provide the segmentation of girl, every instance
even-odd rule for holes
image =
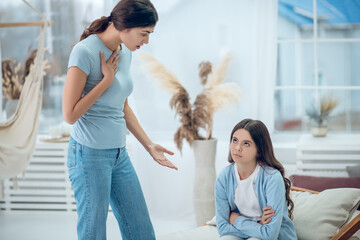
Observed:
[[[269,133],[265,125],[261,121],[249,119],[244,119],[235,126],[231,134],[230,143],[230,149],[228,160],[231,164],[222,170],[217,179],[215,184],[216,218],[217,226],[221,239],[249,239],[290,240],[297,239],[295,228],[291,220],[292,213],[294,205],[290,197],[290,181],[284,175],[284,169],[280,162],[275,159],[272,144]]]
[[[148,0],[121,0],[112,11],[109,17],[102,17],[94,21],[83,33],[78,44],[74,46],[69,59],[68,69],[63,96],[63,115],[65,120],[74,125],[71,134],[67,164],[77,206],[78,219],[77,232],[79,240],[88,239],[106,240],[106,220],[110,203],[120,228],[122,239],[156,239],[141,187],[125,147],[125,137],[127,129],[137,138],[155,161],[162,165],[170,168],[178,169],[164,156],[164,152],[173,156],[172,152],[152,142],[142,128],[128,103],[127,98],[132,91],[133,85],[130,75],[131,52],[149,42],[149,36],[154,30],[158,17],[157,13],[152,3]]]

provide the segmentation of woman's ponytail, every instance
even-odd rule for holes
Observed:
[[[101,33],[105,31],[109,24],[111,20],[111,17],[108,17],[104,16],[98,19],[97,19],[91,23],[89,27],[85,29],[80,38],[80,41],[84,40],[84,39],[93,34]]]

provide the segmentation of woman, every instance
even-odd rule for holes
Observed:
[[[72,130],[69,144],[68,165],[69,176],[74,192],[77,207],[78,219],[77,229],[78,239],[106,239],[106,219],[110,203],[120,228],[122,239],[155,239],[155,235],[141,188],[136,174],[130,160],[125,147],[127,129],[136,137],[157,163],[170,168],[178,169],[164,156],[164,152],[173,156],[172,152],[152,142],[142,128],[128,103],[127,99],[133,89],[133,85],[130,75],[131,52],[149,42],[149,36],[154,30],[158,17],[157,13],[152,3],[148,0],[121,0],[112,11],[109,17],[103,17],[94,21],[84,32],[72,51],[69,60],[67,76],[64,88],[63,99],[63,115],[65,120],[74,125]]]
[[[290,197],[290,181],[284,175],[284,169],[280,162],[274,156],[272,144],[269,133],[265,125],[261,121],[249,119],[244,119],[235,126],[231,134],[230,141],[230,151],[228,160],[231,164],[223,169],[217,178],[215,187],[216,217],[217,226],[221,239],[236,240],[247,239],[278,240],[290,240],[297,239],[295,228],[291,220],[292,213],[294,205]]]

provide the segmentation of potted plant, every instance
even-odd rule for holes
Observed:
[[[328,129],[328,121],[329,116],[334,109],[338,106],[340,100],[333,98],[332,94],[321,98],[320,103],[320,105],[312,105],[311,108],[306,111],[307,114],[311,120],[311,132],[314,137],[324,137],[327,135]]]
[[[189,94],[174,74],[170,71],[159,61],[147,53],[142,53],[141,58],[146,62],[145,67],[150,76],[158,80],[161,87],[173,95],[170,101],[170,107],[175,110],[181,124],[174,135],[174,141],[178,149],[182,151],[184,138],[193,149],[196,163],[194,190],[194,205],[196,220],[198,226],[202,225],[215,215],[214,184],[216,179],[215,166],[216,151],[217,139],[213,138],[212,134],[213,126],[213,117],[215,112],[225,107],[229,107],[231,103],[238,103],[241,93],[236,83],[223,83],[226,77],[228,67],[231,57],[230,53],[226,54],[217,66],[213,70],[211,62],[201,62],[199,65],[199,74],[203,87],[203,91],[197,95],[195,101],[191,105]],[[201,134],[200,130],[204,131],[205,135]]]

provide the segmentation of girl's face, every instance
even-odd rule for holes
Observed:
[[[230,149],[231,155],[233,160],[238,164],[247,164],[252,162],[256,162],[257,152],[257,148],[249,132],[245,129],[240,129],[236,131],[235,132],[231,140]]]
[[[134,50],[139,49],[144,44],[148,44],[149,40],[149,36],[154,30],[155,26],[150,26],[148,27],[142,27],[126,29],[120,32],[120,37],[122,41],[126,46],[126,47],[132,51],[136,51]]]

